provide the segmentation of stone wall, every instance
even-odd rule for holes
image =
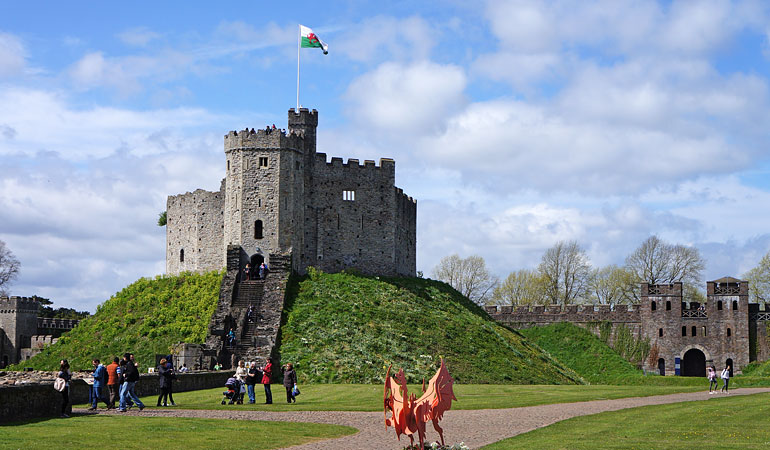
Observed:
[[[223,200],[221,191],[211,192],[199,189],[194,192],[168,197],[167,204],[166,247],[166,272],[170,274],[177,274],[185,271],[200,272],[206,272],[214,270],[221,270],[224,264],[224,250],[222,242],[223,228]]]
[[[0,368],[19,362],[21,357],[21,348],[29,348],[32,335],[37,335],[37,318],[40,305],[35,299],[23,297],[0,297],[0,327],[4,332],[2,338],[3,342],[0,346]]]
[[[22,384],[12,385],[0,385],[0,423],[6,423],[39,417],[58,417],[61,411],[62,397],[61,393],[53,389],[53,380],[54,374],[42,381],[33,381]],[[178,373],[173,385],[173,391],[178,392],[223,387],[226,379],[233,375],[232,371],[213,372]],[[158,386],[158,374],[142,374],[136,386],[136,391],[139,396],[157,395],[159,391]],[[87,403],[90,386],[82,379],[78,379],[71,382],[70,393],[71,402],[75,404]],[[212,405],[217,404],[222,397],[218,395],[212,395],[211,399]]]

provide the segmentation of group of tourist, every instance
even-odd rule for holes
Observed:
[[[257,267],[253,267],[248,262],[243,270],[243,276],[242,280],[246,281],[253,280],[264,279],[269,271],[268,266],[263,262]]]
[[[718,392],[717,389],[718,385],[716,368],[713,364],[707,367],[707,377],[710,383],[709,386],[709,394],[714,394]],[[730,365],[726,365],[721,374],[723,385],[720,392],[725,392],[723,393],[729,394],[728,388],[730,376]]]
[[[263,384],[265,395],[265,404],[272,404],[271,380],[273,367],[269,358],[263,367],[257,367],[256,362],[251,362],[247,368],[244,361],[240,360],[236,369],[234,377],[245,384],[250,404],[256,403],[255,384]],[[287,403],[296,403],[297,383],[297,377],[295,372],[291,363],[288,363],[282,367],[283,379],[283,385],[286,389]]]

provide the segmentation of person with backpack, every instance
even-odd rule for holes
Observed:
[[[723,392],[727,394],[729,394],[728,386],[730,377],[730,367],[731,366],[727,365],[726,366],[721,373],[721,377],[723,381],[723,386],[721,390],[721,392]]]
[[[109,407],[109,403],[103,398],[103,389],[107,383],[107,371],[104,365],[100,363],[100,359],[93,359],[92,363],[94,367],[93,378],[93,384],[91,388],[92,391],[91,396],[91,405],[87,410],[96,410],[99,401],[103,401]]]

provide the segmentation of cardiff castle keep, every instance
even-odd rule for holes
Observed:
[[[416,271],[416,202],[395,185],[395,161],[383,157],[379,162],[350,159],[345,163],[339,157],[327,161],[326,154],[316,152],[317,110],[288,110],[288,131],[274,128],[231,131],[224,136],[225,176],[218,192],[199,190],[169,197],[167,203],[167,228],[166,273],[176,274],[186,271],[205,272],[226,267],[228,246],[241,246],[245,261],[256,267],[272,254],[290,254],[292,270],[302,273],[311,266],[327,272],[353,269],[366,274],[414,276]]]

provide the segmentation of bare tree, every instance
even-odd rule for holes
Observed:
[[[0,294],[4,295],[8,295],[8,287],[10,284],[18,275],[20,264],[11,251],[6,246],[4,242],[0,239]]]
[[[432,271],[433,277],[449,284],[458,291],[473,301],[478,304],[484,304],[497,283],[497,278],[490,274],[486,266],[485,261],[482,257],[474,255],[464,259],[456,254],[442,258],[438,265]]]
[[[749,282],[749,294],[752,302],[766,302],[770,301],[770,252],[768,252],[760,261],[758,265],[742,276],[743,278]]]
[[[630,255],[626,259],[625,268],[633,274],[633,282],[637,285],[643,282],[654,284],[660,284],[682,282],[684,286],[685,298],[694,299],[699,288],[698,284],[701,280],[705,264],[697,248],[676,244],[670,244],[655,236],[651,236],[646,240]],[[635,297],[638,301],[639,292],[638,286],[634,288]]]
[[[537,271],[545,278],[546,290],[546,296],[553,304],[571,304],[586,294],[590,272],[590,266],[585,252],[576,241],[560,241],[544,253]]]
[[[494,289],[491,300],[487,304],[502,305],[541,305],[546,303],[545,294],[545,279],[538,272],[533,270],[522,269],[511,273]]]

